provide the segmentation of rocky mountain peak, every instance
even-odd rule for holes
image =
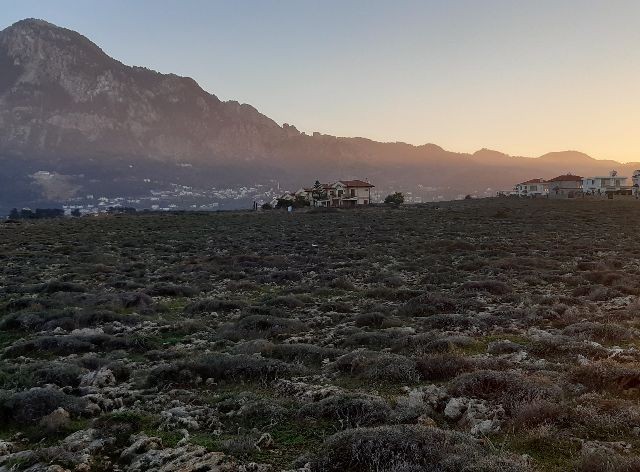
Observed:
[[[74,157],[91,155],[110,156],[137,156],[165,161],[177,161],[263,158],[268,156],[268,144],[285,136],[284,130],[252,107],[234,102],[222,102],[215,96],[201,89],[194,80],[172,74],[161,74],[145,68],[127,66],[108,56],[96,45],[79,33],[40,20],[28,19],[16,23],[0,33],[0,62],[3,72],[0,82],[0,126],[0,152]]]
[[[12,59],[15,66],[21,66],[35,72],[46,72],[59,76],[73,67],[79,68],[85,65],[95,66],[100,65],[104,66],[117,64],[117,62],[104,53],[99,47],[77,32],[57,26],[42,20],[34,19],[27,19],[18,22],[0,32],[0,45],[4,50],[7,56]],[[37,74],[30,74],[33,79]]]

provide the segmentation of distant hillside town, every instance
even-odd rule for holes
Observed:
[[[638,198],[640,194],[640,170],[634,171],[630,184],[628,177],[618,175],[617,170],[611,170],[607,176],[590,176],[586,177],[570,174],[561,175],[547,180],[540,178],[535,178],[516,184],[511,192],[498,192],[499,197],[507,195],[532,198],[539,197],[557,198],[561,199],[587,197],[592,198]]]

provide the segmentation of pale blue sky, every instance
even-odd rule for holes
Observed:
[[[473,151],[485,146],[513,154],[538,155],[553,150],[578,149],[599,157],[640,161],[640,0],[529,0],[500,0],[384,1],[346,0],[182,1],[0,0],[0,29],[24,17],[38,17],[81,32],[122,62],[193,77],[207,90],[226,100],[233,99],[251,104],[275,120],[294,124],[302,131],[366,137],[385,141],[432,142],[455,151]]]

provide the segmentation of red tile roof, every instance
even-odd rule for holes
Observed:
[[[582,181],[582,177],[570,174],[565,174],[567,175],[562,175],[549,180],[548,181],[548,182],[569,181]]]
[[[368,182],[360,180],[340,180],[341,183],[348,187],[363,187],[372,188],[375,186]]]

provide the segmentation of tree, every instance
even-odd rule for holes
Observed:
[[[20,215],[17,209],[15,208],[13,208],[10,213],[9,218],[9,219],[13,220],[17,220],[20,219]]]
[[[297,196],[296,196],[292,204],[294,208],[300,208],[311,205],[310,204],[310,202],[304,196],[300,195],[299,195]]]
[[[310,203],[303,195],[299,195],[292,198],[277,198],[276,208],[287,208],[290,206],[294,208],[300,208],[311,205]]]
[[[318,179],[315,181],[312,191],[312,197],[314,201],[325,200],[327,199],[327,193],[325,189]]]
[[[276,204],[276,208],[280,209],[282,208],[286,208],[291,205],[292,205],[292,201],[291,199],[283,198],[278,198]]]
[[[64,210],[57,208],[37,208],[35,212],[35,218],[38,219],[55,218],[59,218],[64,216]]]
[[[404,203],[404,197],[403,193],[399,192],[395,192],[395,193],[389,195],[385,198],[384,203],[386,204],[390,204],[399,205],[403,203]]]
[[[261,206],[262,210],[269,210],[273,209],[272,205],[270,203],[266,202]]]
[[[79,209],[78,208],[71,210],[71,216],[76,217],[80,217],[81,215],[81,213]]]
[[[31,209],[23,208],[20,212],[20,218],[23,219],[31,219],[35,217],[35,215],[33,211]]]

